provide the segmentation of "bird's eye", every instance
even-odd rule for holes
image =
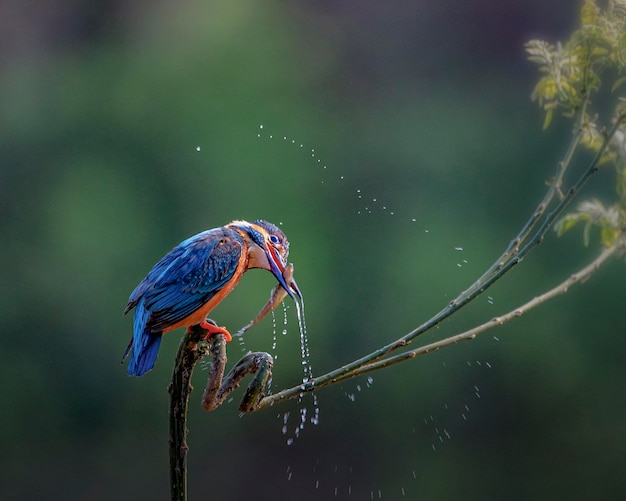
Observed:
[[[269,238],[270,242],[274,244],[276,244],[280,243],[280,242],[279,238],[275,235],[270,235]]]

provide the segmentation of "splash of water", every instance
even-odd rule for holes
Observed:
[[[306,322],[304,311],[304,299],[300,297],[300,301],[296,301],[296,309],[298,320],[300,335],[301,353],[301,357],[303,369],[303,379],[302,377],[303,388],[308,382],[312,387],[314,384],[314,377],[311,363],[310,362],[310,353],[308,344],[308,340]],[[311,423],[315,425],[319,423],[319,409],[317,395],[312,391],[314,414],[311,418]],[[303,423],[306,418],[306,413],[303,416]]]
[[[293,444],[294,438],[298,438],[301,432],[305,427],[307,421],[315,425],[319,424],[319,406],[317,396],[313,391],[312,396],[313,415],[309,418],[310,413],[308,407],[303,404],[304,399],[307,388],[312,387],[314,378],[313,373],[312,366],[310,362],[310,353],[309,349],[306,323],[304,311],[304,302],[303,298],[297,298],[295,302],[300,336],[301,362],[303,373],[300,387],[301,391],[298,401],[301,405],[299,412],[300,419],[293,430],[293,435],[286,440],[287,445]],[[282,431],[285,435],[288,433],[287,422],[289,415],[285,413]]]

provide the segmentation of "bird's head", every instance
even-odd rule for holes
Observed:
[[[295,296],[303,297],[295,281],[285,270],[289,251],[289,243],[284,233],[276,226],[266,221],[257,220],[252,223],[245,221],[234,221],[227,226],[239,231],[248,246],[248,268],[259,268],[268,270],[273,274],[289,296],[295,300]]]

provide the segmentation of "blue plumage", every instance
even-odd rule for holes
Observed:
[[[140,336],[134,335],[131,341],[132,347],[132,352],[128,367],[128,374],[133,375],[140,376],[151,369],[155,364],[159,349],[162,337],[161,333],[154,334],[145,326],[149,317],[149,312],[144,308],[143,299],[140,299],[137,304],[134,316],[133,327],[135,333],[140,333]]]
[[[206,231],[187,239],[174,248],[157,263],[131,294],[125,313],[135,308],[133,327],[132,351],[128,369],[130,375],[140,376],[151,369],[155,363],[163,333],[184,320],[202,307],[234,277],[245,243],[237,231],[227,227],[223,227]]]

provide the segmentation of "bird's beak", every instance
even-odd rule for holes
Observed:
[[[303,299],[302,295],[293,277],[293,265],[288,266],[284,264],[282,259],[276,250],[270,244],[266,248],[266,252],[271,271],[278,281],[281,286],[292,299],[296,300],[296,295],[301,299]]]
[[[235,336],[242,336],[246,331],[265,317],[270,312],[276,308],[288,294],[295,300],[294,293],[302,299],[302,295],[293,277],[294,265],[290,263],[285,266],[282,273],[280,275],[279,283],[273,289],[271,293],[270,298],[254,319],[248,324],[239,330]],[[284,284],[290,284],[287,289]]]

